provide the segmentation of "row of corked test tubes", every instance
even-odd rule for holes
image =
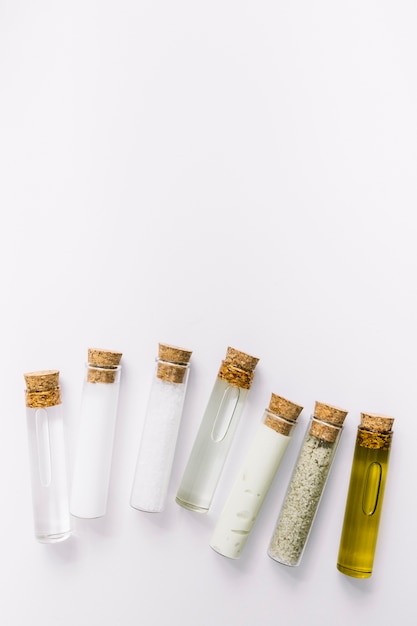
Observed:
[[[120,382],[122,352],[89,348],[82,393],[73,474],[69,481],[67,466],[63,416],[58,369],[26,373],[26,406],[35,537],[41,542],[50,543],[66,540],[72,533],[71,516],[90,519],[106,515]],[[151,513],[161,513],[165,507],[182,415],[190,368],[191,351],[160,342],[139,446],[130,502],[132,508]],[[210,545],[219,554],[234,559],[240,558],[291,439],[295,425],[303,407],[272,392],[269,403],[251,439],[227,499],[214,527]],[[209,512],[253,379],[258,358],[229,347],[219,369],[176,496],[176,502],[184,508],[201,513]],[[368,578],[372,573],[393,431],[394,418],[362,412],[355,444],[337,565],[341,573],[358,578]],[[316,402],[293,469],[267,552],[272,559],[285,565],[296,566],[300,564],[337,449],[347,411],[321,402]]]

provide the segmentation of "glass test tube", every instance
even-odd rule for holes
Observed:
[[[265,410],[263,418],[257,429],[221,514],[218,520],[209,545],[221,555],[235,559],[240,557],[256,521],[257,517],[289,444],[296,421],[302,410],[302,407],[272,393],[269,407]]]
[[[26,389],[26,411],[29,453],[35,536],[40,543],[50,543],[57,542],[67,539],[71,533],[71,524],[69,507],[65,441],[64,434],[63,415],[59,382],[59,370],[45,370],[24,374]]]
[[[335,455],[343,425],[347,412],[331,406],[316,402],[315,409],[298,456],[270,544],[268,552],[269,556],[280,563],[291,566],[299,565],[310,533]]]
[[[173,463],[187,385],[189,370],[190,351],[164,344],[159,344],[158,358],[149,398],[136,466],[130,502],[132,507],[147,512],[160,512],[164,509]]]
[[[110,480],[114,438],[116,422],[121,367],[120,362],[122,353],[105,350],[89,349],[86,367],[86,375],[83,386],[81,403],[79,428],[72,483],[70,509],[72,515],[82,518],[97,518],[105,515],[107,508],[108,492]]]
[[[367,578],[372,575],[374,558],[384,495],[392,437],[392,426],[395,419],[377,415],[361,413],[361,425],[358,428],[341,537],[337,565],[338,570],[347,575],[356,578]]]
[[[250,388],[253,380],[254,371],[259,359],[229,347],[224,360],[221,365],[187,464],[176,498],[178,504],[190,510],[203,513],[209,510],[219,480]]]

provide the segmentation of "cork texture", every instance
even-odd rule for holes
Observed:
[[[255,357],[243,352],[239,351],[232,347],[228,347],[225,358],[225,362],[250,372],[254,371],[259,360],[259,358]]]
[[[387,433],[392,431],[392,427],[394,422],[394,418],[375,414],[365,413],[361,413],[361,427],[368,430],[377,432],[382,433]]]
[[[230,347],[228,347],[225,358],[221,365],[217,376],[231,385],[245,389],[249,389],[252,385],[255,369],[259,359]]]
[[[269,428],[285,436],[289,436],[295,424],[295,421],[289,421],[283,418],[278,415],[272,413],[267,410],[265,413],[264,424]]]
[[[183,384],[187,370],[187,366],[185,365],[174,364],[169,362],[159,361],[157,365],[157,377],[162,380],[166,382],[170,382],[179,384]]]
[[[59,370],[42,370],[40,371],[23,374],[26,384],[25,396],[26,398],[26,406],[29,408],[45,408],[57,405],[61,403],[61,397],[59,383]]]
[[[319,439],[330,443],[336,441],[339,432],[342,427],[348,412],[342,409],[319,402],[315,402],[314,418],[311,423],[310,429],[310,433]]]
[[[344,410],[330,405],[324,404],[320,402],[315,403],[314,417],[327,423],[336,425],[341,427],[343,424],[348,412]]]
[[[122,353],[108,350],[89,348],[88,351],[88,363],[91,365],[105,368],[110,367],[117,367],[120,363],[122,357]]]
[[[161,360],[176,364],[180,364],[185,365],[189,363],[192,353],[192,351],[181,348],[167,344],[159,343],[158,356]]]
[[[166,382],[170,382],[179,384],[183,383],[187,372],[188,366],[192,353],[192,351],[168,344],[159,343],[158,352],[158,362],[156,375],[160,379]]]
[[[303,407],[292,402],[282,397],[272,393],[268,410],[289,420],[295,421],[298,417],[303,409]]]
[[[88,351],[88,366],[87,381],[91,383],[103,383],[110,384],[115,382],[117,377],[117,372],[122,357],[122,353],[108,350],[90,348]]]
[[[284,398],[272,393],[269,406],[265,413],[264,424],[282,435],[289,436],[299,415],[302,411],[302,407]]]
[[[331,443],[335,442],[337,438],[340,431],[341,426],[337,425],[333,425],[319,420],[319,421],[313,419],[310,428],[310,434],[321,440],[326,442]]]
[[[393,435],[392,429],[394,421],[394,418],[377,414],[361,413],[361,422],[358,428],[357,439],[357,444],[364,448],[386,450],[390,449]]]
[[[389,450],[391,446],[393,432],[387,432],[383,433],[379,432],[371,431],[358,427],[357,438],[357,443],[359,446],[371,449]]]

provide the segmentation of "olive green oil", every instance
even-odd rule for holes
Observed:
[[[338,570],[349,576],[357,578],[367,578],[372,575],[373,565],[383,501],[392,436],[391,430],[393,419],[362,414],[364,418],[358,431],[353,460],[337,564]],[[362,427],[365,422],[366,428]]]

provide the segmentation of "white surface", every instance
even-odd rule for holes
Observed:
[[[78,1],[65,4],[48,1],[1,0],[0,7],[0,171],[2,299],[1,375],[4,410],[0,447],[2,512],[0,573],[1,621],[7,626],[176,624],[193,625],[324,625],[413,624],[416,547],[415,449],[416,445],[416,169],[417,161],[416,4],[412,2],[246,2]],[[22,372],[57,367],[61,373],[70,455],[73,459],[84,363],[89,346],[123,350],[123,368],[108,514],[101,521],[77,520],[77,535],[59,546],[39,545],[33,536]],[[173,500],[221,359],[228,344],[260,357],[255,379],[211,512],[201,517],[177,506]],[[211,531],[272,390],[306,407],[241,561],[225,560],[208,547]],[[165,513],[147,516],[130,508],[129,497],[158,340],[193,349],[191,376]],[[369,581],[349,580],[335,568],[359,411],[383,412],[397,418],[374,574]],[[316,399],[349,409],[349,415],[311,538],[299,569],[287,569],[266,557],[267,547],[307,420]]]

